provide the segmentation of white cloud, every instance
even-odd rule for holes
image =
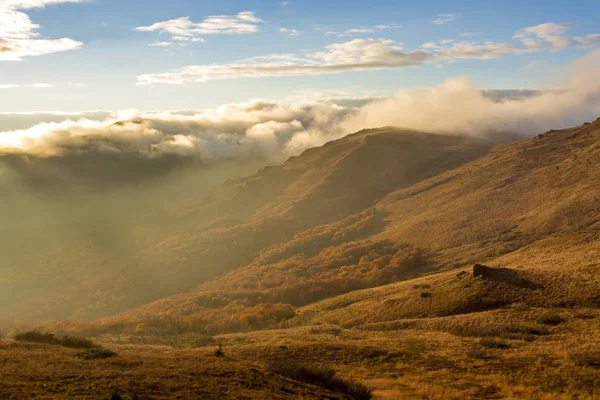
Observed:
[[[576,25],[576,23],[546,23],[519,30],[514,37],[522,41],[525,46],[534,50],[550,46],[553,50],[560,50],[573,47],[589,47],[600,43],[600,34],[592,34],[581,37],[567,37],[565,34],[570,28]]]
[[[436,25],[441,25],[454,20],[458,19],[458,14],[438,14],[437,18],[431,22]]]
[[[61,122],[41,123],[27,129],[0,132],[0,153],[23,152],[36,155],[55,156],[76,152],[116,153],[152,157],[170,154],[199,157],[208,163],[230,158],[270,157],[277,160],[297,154],[307,148],[319,145],[344,135],[340,122],[357,108],[326,104],[256,100],[245,103],[230,104],[208,110],[163,111],[140,113],[131,110],[119,113],[102,121],[86,119],[67,119]]]
[[[186,44],[184,43],[177,43],[162,41],[158,41],[160,42],[156,42],[149,44],[149,46],[154,47],[163,47],[186,46]]]
[[[371,27],[366,27],[352,28],[341,32],[328,28],[323,29],[323,27],[315,27],[314,30],[325,30],[325,35],[331,36],[342,37],[356,36],[359,35],[375,33],[376,32],[391,29],[398,29],[402,27],[399,25],[389,25],[382,24]]]
[[[429,88],[399,90],[393,97],[370,103],[344,121],[346,130],[351,131],[368,127],[390,125],[441,133],[468,134],[479,136],[492,135],[496,132],[529,135],[541,133],[550,129],[559,129],[579,125],[586,121],[590,121],[600,116],[600,69],[596,68],[600,60],[600,50],[596,50],[573,64],[568,78],[552,90],[542,91],[520,90],[480,90],[466,77],[450,79],[440,85]]]
[[[302,102],[303,103],[315,103],[324,102],[333,104],[346,105],[350,104],[359,105],[378,99],[391,96],[394,91],[385,90],[367,89],[356,86],[337,89],[327,89],[309,88],[297,90],[287,97],[286,100],[292,103]]]
[[[51,5],[65,3],[82,3],[90,0],[0,0],[0,8],[28,9],[37,8],[42,8],[48,5]]]
[[[166,33],[171,35],[173,40],[199,42],[203,42],[204,38],[201,36],[217,34],[246,34],[258,32],[260,23],[264,21],[256,16],[254,11],[241,12],[236,15],[219,15],[206,17],[203,21],[197,23],[192,21],[188,16],[180,18],[156,23],[148,26],[142,26],[135,28],[136,31],[145,32],[153,32]]]
[[[575,37],[573,38],[575,42],[584,47],[588,47],[596,45],[600,43],[600,34],[592,34],[582,37]]]
[[[292,36],[299,36],[304,32],[295,29],[283,28],[282,28],[278,31],[281,33],[286,33]]]
[[[35,155],[58,156],[63,154],[93,152],[153,157],[169,154],[197,157],[207,162],[236,158],[268,157],[278,160],[361,129],[392,125],[410,129],[440,133],[493,136],[496,132],[521,134],[525,136],[581,124],[600,116],[600,69],[596,68],[600,60],[600,51],[596,50],[574,64],[569,78],[556,86],[554,90],[539,91],[525,90],[481,90],[465,77],[454,78],[434,87],[400,90],[393,95],[349,104],[339,101],[324,101],[320,98],[297,98],[292,101],[270,101],[258,100],[245,103],[231,104],[205,110],[161,111],[142,113],[130,110],[103,120],[96,120],[76,115],[60,122],[38,124],[30,128],[0,132],[0,153],[19,152]],[[354,93],[360,96],[360,90],[343,90],[322,92],[323,99]]]
[[[329,74],[351,71],[360,71],[389,69],[418,66],[427,63],[448,63],[462,59],[492,59],[504,56],[538,52],[560,50],[560,42],[555,31],[540,29],[533,27],[518,31],[515,36],[522,43],[445,39],[435,43],[431,42],[425,43],[415,50],[405,50],[403,44],[387,39],[355,39],[348,42],[331,44],[325,47],[324,51],[300,54],[276,54],[251,58],[227,64],[192,65],[172,72],[149,74],[138,76],[138,84],[166,83],[173,84],[243,78],[253,78],[273,76],[295,76]],[[600,35],[591,34],[585,37],[572,38],[561,36],[572,47],[582,47],[600,43]]]
[[[273,55],[245,60],[230,64],[215,64],[190,66],[177,71],[158,74],[139,75],[138,80],[140,84],[157,83],[166,83],[179,84],[187,82],[204,82],[215,80],[272,76],[290,76],[315,75],[336,73],[354,70],[367,70],[404,67],[423,64],[431,58],[432,54],[419,50],[411,52],[403,52],[400,44],[391,40],[377,39],[356,39],[349,42],[333,44],[325,47],[325,51],[302,55]]]
[[[40,88],[44,89],[49,88],[53,88],[54,86],[50,84],[46,83],[36,83],[32,84],[25,85],[11,84],[0,84],[0,89],[4,89],[23,88]]]
[[[23,57],[32,56],[38,56],[77,49],[81,47],[82,43],[69,38],[53,39],[40,39],[37,30],[41,27],[37,24],[33,23],[28,15],[20,10],[34,8],[40,8],[52,4],[82,2],[78,0],[0,0],[0,61],[20,61]]]
[[[518,31],[515,37],[523,42],[527,47],[536,48],[543,45],[543,43],[548,43],[555,49],[562,49],[572,47],[571,39],[564,36],[567,30],[574,26],[574,23],[546,23],[526,28]]]

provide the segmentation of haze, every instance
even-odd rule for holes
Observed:
[[[0,398],[221,399],[333,399],[600,398],[600,311],[598,270],[600,249],[600,5],[597,1],[453,2],[225,0],[219,2],[172,0],[0,0]]]

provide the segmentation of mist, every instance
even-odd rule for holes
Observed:
[[[559,129],[582,124],[600,116],[600,70],[596,67],[600,62],[600,51],[595,51],[571,65],[568,77],[552,89],[534,92],[520,91],[482,91],[467,77],[452,78],[438,86],[422,89],[399,90],[393,97],[373,102],[362,107],[359,112],[343,121],[346,132],[366,127],[390,125],[437,133],[460,134],[491,138],[498,133],[508,133],[526,137],[541,133],[550,129]]]
[[[43,304],[45,296],[60,298],[62,289],[71,283],[103,280],[110,283],[130,264],[140,265],[139,256],[143,249],[159,245],[166,238],[201,231],[214,217],[210,208],[182,213],[190,202],[198,204],[225,180],[252,174],[264,165],[277,164],[306,150],[362,129],[389,125],[441,134],[467,135],[499,141],[508,134],[527,137],[549,130],[579,125],[600,116],[600,51],[596,51],[572,64],[568,77],[547,90],[494,90],[479,88],[467,77],[451,78],[436,87],[398,90],[393,97],[355,100],[345,99],[278,101],[258,100],[225,105],[214,109],[141,112],[131,109],[109,115],[93,114],[72,115],[38,124],[0,132],[0,208],[4,210],[0,232],[0,303],[15,304],[25,301],[31,290],[38,290],[39,297],[32,300],[45,318],[64,317],[68,311]],[[53,271],[63,271],[60,276],[45,276],[47,265]]]
[[[33,127],[0,132],[0,153],[23,154],[39,157],[60,157],[77,154],[107,154],[158,160],[166,156],[192,158],[204,164],[213,164],[228,160],[263,160],[267,163],[278,163],[288,157],[362,129],[390,125],[429,132],[476,136],[493,139],[495,134],[504,133],[526,137],[548,130],[577,125],[600,115],[600,51],[595,51],[571,64],[567,78],[547,90],[494,90],[479,88],[467,77],[452,78],[435,87],[399,90],[392,97],[353,102],[343,99],[335,101],[275,101],[259,100],[230,104],[212,109],[199,110],[140,112],[129,110],[116,113],[103,120],[84,118],[39,123]]]

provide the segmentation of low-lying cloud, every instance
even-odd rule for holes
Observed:
[[[364,99],[317,100],[308,96],[309,100],[268,101],[260,100],[228,105],[206,110],[172,111],[142,113],[131,111],[97,120],[73,117],[62,121],[41,123],[30,128],[0,132],[0,153],[23,153],[41,156],[59,156],[65,154],[99,153],[132,155],[149,158],[172,155],[198,158],[207,163],[230,159],[249,159],[264,158],[279,160],[361,129],[390,125],[436,133],[461,134],[492,138],[498,133],[529,136],[554,128],[566,128],[600,117],[600,51],[595,51],[574,63],[569,78],[550,90],[482,90],[465,77],[454,78],[434,87],[418,89],[402,89],[392,96]]]
[[[450,79],[438,86],[422,89],[399,90],[393,97],[373,102],[364,106],[354,115],[344,121],[345,129],[350,130],[366,126],[392,125],[440,133],[465,134],[485,137],[489,137],[496,133],[508,133],[526,136],[552,129],[564,128],[577,125],[600,116],[600,70],[596,67],[600,61],[600,50],[596,50],[573,64],[568,78],[551,90],[539,91],[482,91],[474,85],[472,81],[465,77]]]
[[[133,111],[120,113],[101,121],[84,118],[37,124],[30,128],[0,133],[0,153],[24,153],[43,156],[90,152],[116,154],[128,154],[146,157],[153,157],[169,154],[199,157],[208,162],[224,159],[266,157],[279,158],[283,156],[296,154],[305,149],[342,136],[342,120],[352,112],[356,112],[356,108],[327,103],[306,104],[258,100],[245,103],[231,104],[208,110],[176,111],[141,113]]]

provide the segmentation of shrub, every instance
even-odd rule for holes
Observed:
[[[510,348],[510,344],[507,341],[499,339],[491,338],[482,338],[479,343],[483,346],[488,348],[505,349]]]
[[[336,392],[344,394],[355,400],[370,400],[372,397],[372,393],[368,387],[358,382],[347,381],[339,377],[337,377],[335,371],[325,367],[303,365],[291,360],[280,360],[272,363],[269,367],[271,371],[291,379],[311,384]]]
[[[76,354],[76,356],[84,360],[88,360],[105,359],[115,357],[119,354],[111,350],[98,346],[96,347],[92,348],[80,353]]]
[[[539,318],[538,322],[542,324],[549,325],[558,325],[565,321],[565,317],[564,319],[560,314],[552,312],[546,314]]]
[[[80,349],[85,348],[89,349],[98,346],[94,342],[88,339],[71,336],[64,336],[60,339],[51,333],[44,333],[37,331],[28,331],[26,332],[19,333],[14,336],[14,340],[18,341],[27,342],[40,343],[64,346],[64,347]]]
[[[80,349],[84,348],[89,349],[93,348],[97,346],[92,340],[88,339],[71,336],[65,336],[58,340],[58,344],[66,347]]]
[[[122,393],[118,390],[116,390],[111,393],[109,397],[103,400],[136,400],[141,398],[136,395],[130,396]]]
[[[37,331],[28,331],[26,332],[17,333],[14,337],[15,341],[27,342],[38,343],[53,344],[57,344],[57,339],[54,334],[48,333],[44,333]]]
[[[224,357],[224,353],[222,349],[222,344],[219,344],[217,348],[218,349],[215,349],[214,353],[216,357]]]

